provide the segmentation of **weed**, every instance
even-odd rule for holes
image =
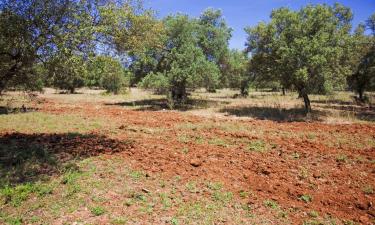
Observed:
[[[239,192],[239,196],[242,198],[248,198],[250,195],[250,193],[246,191],[242,190]]]
[[[311,140],[316,138],[316,135],[313,133],[308,133],[306,136],[307,138]]]
[[[288,213],[286,211],[282,210],[278,213],[278,216],[281,218],[287,218],[288,217]]]
[[[38,186],[37,190],[37,194],[42,197],[48,195],[52,194],[54,189],[54,186],[50,184],[42,184]]]
[[[207,186],[210,190],[214,190],[216,191],[222,189],[223,186],[222,183],[218,182],[209,182],[207,185]]]
[[[167,209],[171,207],[172,206],[172,202],[168,195],[165,193],[160,193],[161,202],[163,206],[163,209]]]
[[[119,218],[115,218],[111,220],[111,224],[118,225],[123,225],[128,223],[128,219],[125,217],[117,217]]]
[[[24,223],[23,219],[20,217],[9,217],[5,219],[5,222],[9,224],[10,225],[20,225]]]
[[[365,194],[369,195],[374,194],[374,190],[372,186],[370,185],[367,186],[362,189]]]
[[[225,192],[215,191],[212,196],[212,197],[214,201],[218,201],[223,203],[227,203],[231,201],[233,198],[233,193],[231,192]]]
[[[350,220],[346,220],[342,222],[344,223],[342,224],[347,225],[354,225],[359,224],[354,222],[355,221]]]
[[[278,209],[279,207],[278,203],[275,201],[267,199],[267,200],[264,201],[264,205],[267,207],[274,209]]]
[[[196,182],[192,181],[189,182],[185,185],[187,190],[192,193],[196,193],[197,191],[197,186]]]
[[[294,159],[299,159],[300,157],[300,155],[296,152],[295,152],[290,156]]]
[[[129,173],[129,175],[132,179],[137,180],[141,179],[144,175],[145,174],[141,171],[134,171],[136,170],[132,171]]]
[[[306,203],[308,203],[312,201],[312,196],[308,195],[309,194],[305,194],[303,195],[302,195],[298,198],[301,200],[305,202]]]
[[[348,158],[345,154],[341,154],[337,156],[336,159],[337,162],[344,163],[348,162]]]
[[[318,212],[314,211],[310,211],[309,213],[308,211],[308,215],[313,218],[315,218],[319,217],[319,216]]]
[[[175,217],[173,217],[170,222],[171,222],[172,225],[179,225],[179,222],[177,218]]]
[[[304,220],[303,225],[322,225],[326,224],[322,222],[317,220],[307,220],[309,221],[305,221]]]
[[[103,215],[106,211],[103,207],[99,206],[95,206],[94,208],[93,206],[90,210],[93,215],[98,216]]]
[[[189,152],[189,148],[185,147],[182,149],[182,151],[184,154],[188,154]]]
[[[228,147],[228,145],[226,141],[222,139],[218,138],[216,138],[209,140],[209,142],[208,143],[212,145],[215,145],[221,147]]]
[[[256,140],[258,141],[254,141],[249,144],[248,143],[247,150],[250,151],[251,151],[263,153],[266,151],[266,146],[265,142],[261,140]]]
[[[309,174],[309,173],[308,169],[304,167],[300,167],[299,173],[298,176],[300,179],[304,179],[308,178]]]
[[[9,203],[13,206],[16,207],[20,206],[23,201],[27,200],[31,193],[35,192],[35,186],[29,183],[25,183],[27,184],[22,184],[15,187],[5,186],[4,188],[0,189],[0,195],[1,199],[4,199],[5,204]]]

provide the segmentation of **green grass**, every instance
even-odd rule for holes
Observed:
[[[10,130],[18,132],[29,133],[69,133],[67,132],[76,133],[86,133],[94,130],[113,129],[116,125],[110,121],[98,118],[92,119],[83,118],[82,116],[70,114],[63,114],[59,115],[49,114],[41,112],[31,112],[29,113],[14,114],[4,115],[0,115],[0,122],[2,130]]]
[[[312,196],[311,196],[307,194],[303,194],[305,195],[301,195],[299,198],[300,200],[306,203],[308,203],[312,202],[313,199]]]
[[[278,203],[277,202],[273,200],[268,199],[264,201],[264,205],[269,208],[274,209],[278,209],[279,207]]]
[[[95,216],[99,216],[104,214],[106,211],[103,207],[99,206],[94,206],[96,207],[93,207],[90,209],[91,213]]]
[[[260,140],[255,140],[257,141],[253,141],[249,143],[247,147],[247,151],[256,152],[258,152],[263,153],[267,151],[266,144],[264,141]]]

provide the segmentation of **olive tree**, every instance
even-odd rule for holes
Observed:
[[[351,76],[348,77],[348,83],[351,88],[358,94],[358,98],[361,102],[365,100],[364,91],[371,90],[375,89],[375,13],[367,20],[367,24],[359,24],[351,38],[350,52],[348,54],[350,58],[349,64],[352,70]],[[366,28],[370,29],[371,33],[370,35],[365,34]]]
[[[328,93],[338,86],[342,86],[345,82],[347,76],[350,72],[350,66],[345,62],[347,59],[345,54],[349,39],[349,34],[351,27],[352,13],[349,9],[339,4],[333,6],[319,5],[309,5],[298,11],[293,11],[287,8],[282,8],[272,11],[271,15],[271,19],[269,23],[263,23],[251,28],[245,28],[248,34],[247,45],[248,52],[252,53],[252,60],[257,61],[261,65],[254,65],[256,76],[265,76],[270,79],[278,81],[285,87],[292,87],[296,89],[304,101],[306,113],[311,112],[311,108],[309,94],[316,93]]]
[[[169,94],[172,99],[175,103],[184,103],[187,98],[187,91],[189,88],[206,87],[215,86],[218,80],[219,74],[219,70],[215,63],[207,60],[202,49],[198,44],[199,32],[198,25],[195,20],[190,19],[187,15],[178,14],[174,16],[169,16],[164,19],[164,24],[166,33],[164,39],[164,45],[163,50],[158,57],[158,65],[157,69],[145,77],[140,86],[151,88],[149,85],[154,84],[158,84],[161,82],[155,82],[155,78],[163,79],[163,86],[167,86]],[[153,80],[153,82],[148,81]]]

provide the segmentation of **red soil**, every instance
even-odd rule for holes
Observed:
[[[210,119],[188,115],[176,112],[160,112],[127,110],[116,106],[99,106],[87,103],[79,105],[60,105],[55,102],[46,102],[41,106],[41,111],[59,114],[64,113],[74,113],[89,117],[98,117],[107,118],[117,123],[120,131],[115,138],[122,140],[132,138],[135,142],[133,147],[121,153],[126,161],[132,162],[133,166],[151,173],[158,173],[166,177],[178,175],[186,180],[199,179],[219,181],[223,183],[228,190],[238,193],[242,190],[251,190],[256,194],[248,199],[253,208],[262,207],[264,199],[274,199],[283,208],[294,208],[296,213],[288,215],[294,223],[300,223],[306,218],[306,213],[313,210],[322,215],[331,215],[337,218],[351,220],[370,225],[375,218],[375,195],[364,193],[363,188],[367,186],[375,187],[375,150],[374,145],[356,145],[356,140],[361,141],[365,137],[375,140],[375,125],[361,125],[357,124],[341,125],[334,125],[315,122],[309,123],[302,122],[280,123],[271,121],[251,120],[244,121],[219,119]],[[244,126],[250,131],[259,131],[259,136],[256,132],[251,133],[244,131],[226,131],[216,127],[205,129],[179,129],[176,125],[190,122],[194,124],[201,124],[212,123],[219,124],[227,122]],[[264,153],[246,151],[246,145],[242,140],[257,140],[261,138],[267,143],[273,143],[273,149]],[[191,141],[184,143],[179,140],[178,136],[183,134],[193,138],[199,136],[206,140],[213,138],[232,141],[229,147]],[[128,129],[128,127],[141,127],[162,129],[162,131],[150,134],[137,130]],[[311,203],[306,203],[299,198],[305,194],[311,195],[312,199]],[[335,145],[330,144],[335,142],[338,135],[349,142]],[[314,133],[317,137],[312,140],[304,136],[297,136],[307,132]],[[340,160],[336,157],[341,154],[345,154],[348,159]],[[188,153],[183,153],[182,148],[189,148]],[[292,157],[296,152],[300,156],[296,158]],[[285,133],[296,136],[281,135]]]

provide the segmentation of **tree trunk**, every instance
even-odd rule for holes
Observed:
[[[71,93],[69,94],[74,94],[75,92],[75,88],[73,87],[74,88],[70,88],[69,92]]]
[[[286,95],[286,91],[284,87],[282,89],[282,95],[285,96]]]
[[[307,114],[311,113],[311,107],[310,100],[307,94],[305,93],[301,93],[302,96],[304,101],[305,107],[305,113]]]
[[[183,85],[177,85],[179,86],[174,86],[171,91],[171,96],[174,102],[174,103],[181,104],[185,103],[187,98],[186,87]]]
[[[249,85],[249,82],[247,81],[242,81],[241,84],[240,91],[242,96],[248,96],[249,92],[248,94]]]
[[[364,100],[364,91],[365,90],[361,89],[356,90],[358,91],[359,99],[362,103]]]

